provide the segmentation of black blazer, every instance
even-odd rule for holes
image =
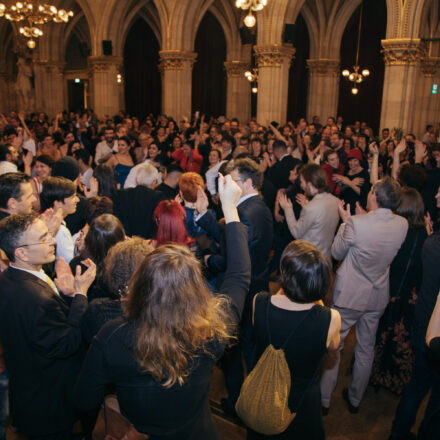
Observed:
[[[75,391],[75,400],[79,407],[86,410],[96,408],[102,401],[108,384],[115,383],[121,411],[135,426],[139,431],[150,435],[151,440],[173,440],[190,439],[194,440],[219,439],[210,413],[209,402],[209,392],[212,369],[224,349],[224,345],[216,341],[208,341],[208,349],[211,355],[200,351],[199,356],[189,359],[192,369],[184,386],[175,385],[167,389],[157,382],[148,374],[142,374],[134,356],[133,342],[136,338],[136,323],[124,317],[120,317],[105,324],[94,338],[81,371]],[[246,229],[239,221],[225,225],[225,234],[228,245],[228,266],[220,292],[230,297],[229,311],[235,325],[239,322],[250,280],[250,263],[246,240]]]
[[[238,212],[241,222],[247,226],[248,234],[248,245],[251,258],[251,277],[250,292],[252,295],[263,290],[268,290],[269,264],[269,259],[273,238],[273,224],[272,215],[265,203],[259,196],[253,196],[240,203],[237,207]],[[196,222],[211,235],[215,239],[221,243],[221,253],[210,257],[208,261],[209,267],[216,271],[221,272],[225,270],[226,264],[226,256],[225,245],[220,227],[210,214],[206,213]]]
[[[115,215],[119,218],[123,225],[128,236],[139,236],[146,239],[153,238],[155,229],[153,218],[153,213],[158,203],[167,198],[162,192],[153,190],[143,186],[116,191],[114,198],[114,209]]]
[[[6,365],[10,382],[12,415],[16,426],[23,432],[29,435],[45,435],[70,429],[74,422],[74,413],[72,399],[72,391],[82,358],[82,339],[80,327],[80,319],[87,307],[87,298],[82,295],[75,295],[69,308],[62,298],[55,293],[49,285],[30,273],[10,267],[0,275],[1,292],[0,297],[0,341],[3,346]]]
[[[271,181],[277,191],[282,188],[287,188],[290,184],[289,178],[290,172],[297,165],[301,163],[301,161],[297,159],[292,157],[291,155],[286,155],[288,156],[283,157],[281,161],[276,162],[272,167],[268,169],[266,174],[267,178]]]

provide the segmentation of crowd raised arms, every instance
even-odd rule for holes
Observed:
[[[440,235],[437,216],[440,205],[440,133],[430,124],[420,136],[385,127],[375,136],[367,123],[336,118],[261,123],[201,115],[175,120],[162,114],[137,119],[122,111],[111,117],[86,110],[82,112],[59,112],[54,119],[41,112],[30,114],[11,112],[0,117],[0,440],[7,422],[31,439],[69,439],[75,422],[80,419],[84,435],[90,435],[99,409],[111,393],[116,395],[121,414],[141,433],[152,439],[218,438],[209,405],[209,389],[213,366],[221,359],[228,396],[220,402],[225,415],[238,419],[235,405],[240,395],[240,411],[247,392],[239,395],[245,376],[262,371],[271,349],[283,349],[284,406],[297,415],[286,424],[275,424],[278,408],[254,405],[253,414],[241,414],[244,420],[258,419],[262,425],[273,424],[268,432],[249,422],[248,439],[325,439],[323,416],[335,414],[331,404],[339,373],[340,350],[352,326],[357,328],[351,385],[342,391],[348,412],[363,417],[362,400],[368,383],[401,395],[390,435],[392,440],[409,438],[422,399],[432,391],[419,433],[419,439],[438,439],[440,406],[439,345]],[[255,389],[255,402],[264,398],[263,390]]]

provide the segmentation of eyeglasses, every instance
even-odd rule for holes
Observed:
[[[52,234],[51,233],[47,233],[42,241],[36,243],[24,244],[23,244],[17,247],[24,247],[36,245],[45,244],[51,244],[54,238]]]

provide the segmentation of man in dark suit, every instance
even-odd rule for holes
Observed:
[[[153,213],[159,202],[166,199],[166,195],[163,193],[154,189],[156,186],[159,175],[157,170],[153,165],[144,163],[140,165],[136,175],[136,187],[117,191],[113,200],[115,215],[119,218],[123,225],[128,236],[136,235],[146,239],[153,238],[154,234],[155,226],[153,219]]]
[[[82,339],[79,322],[87,307],[86,293],[95,276],[96,267],[89,259],[84,262],[88,269],[81,275],[79,271],[74,278],[67,264],[61,258],[57,263],[57,287],[42,269],[42,265],[54,261],[56,241],[49,232],[45,223],[34,214],[19,214],[10,216],[0,221],[0,245],[10,261],[9,268],[0,275],[1,294],[0,299],[0,335],[10,382],[12,412],[15,426],[31,439],[58,440],[69,440],[75,418],[71,394],[82,359]],[[70,308],[60,296],[58,289],[73,299]]]
[[[260,291],[268,290],[269,255],[272,247],[273,233],[273,222],[271,213],[259,194],[263,179],[263,175],[258,164],[251,159],[246,158],[233,161],[229,170],[229,174],[242,190],[242,196],[237,204],[237,208],[241,222],[247,226],[248,232],[248,244],[251,257],[251,282],[242,317],[241,348],[249,368],[253,360],[252,327],[251,318],[252,302],[254,295]],[[238,397],[243,379],[243,370],[240,350],[233,348],[229,354],[225,367],[226,383],[229,395],[228,400],[222,402],[223,408],[229,412],[234,412],[233,408]],[[201,215],[196,222],[217,240],[221,239],[222,234],[218,225],[207,212],[207,201],[201,204],[202,191],[200,191],[196,208]],[[225,270],[224,244],[221,255],[211,255],[207,261],[207,266]]]
[[[290,171],[295,168],[295,166],[301,163],[301,161],[292,157],[292,155],[288,153],[286,144],[284,141],[276,140],[273,144],[273,151],[277,161],[267,172],[267,177],[272,183],[277,191],[282,188],[287,188],[290,183],[289,181]]]

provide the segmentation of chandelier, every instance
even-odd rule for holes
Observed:
[[[245,10],[249,9],[249,13],[244,19],[243,21],[246,26],[250,28],[256,25],[256,19],[252,12],[253,11],[261,11],[267,4],[267,0],[236,0],[235,5],[238,8]]]
[[[244,75],[249,82],[250,82],[252,87],[251,89],[252,93],[255,93],[255,95],[258,91],[258,86],[257,88],[258,80],[258,70],[257,68],[253,68],[252,71],[249,70],[244,73]]]
[[[353,72],[351,72],[347,69],[342,70],[342,75],[346,78],[353,83],[351,91],[355,96],[358,92],[358,84],[362,83],[370,74],[370,72],[368,69],[364,69],[359,73],[360,67],[358,61],[359,55],[360,39],[362,23],[362,16],[363,4],[361,8],[359,21],[358,36],[356,56],[355,64],[353,67]]]
[[[40,29],[42,24],[52,21],[56,23],[66,23],[73,16],[73,12],[62,9],[57,9],[55,6],[47,4],[42,4],[37,1],[19,1],[9,7],[0,2],[0,17],[4,16],[7,20],[19,22],[23,21],[28,23],[19,28],[20,33],[25,37],[28,38],[27,45],[30,49],[34,49],[36,45],[34,38],[38,38],[43,35],[43,31]]]

